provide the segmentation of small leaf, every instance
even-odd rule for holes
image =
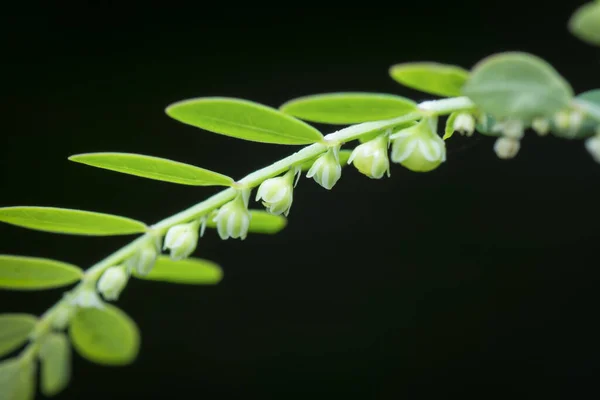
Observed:
[[[148,275],[140,276],[134,270],[134,276],[140,279],[182,284],[207,285],[220,283],[223,275],[221,267],[217,264],[211,261],[192,257],[178,261],[173,261],[167,256],[159,256],[154,266]]]
[[[104,153],[89,153],[70,156],[69,160],[96,167],[141,177],[162,181],[194,186],[229,186],[233,183],[233,179],[227,176],[208,170],[191,165],[170,160],[151,156],[128,153],[102,152]]]
[[[323,137],[319,131],[304,122],[270,107],[246,100],[222,97],[207,97],[186,100],[175,103],[167,107],[166,112],[170,117],[183,123],[216,133],[237,138],[256,142],[276,144],[297,145],[310,144],[321,141]]]
[[[417,106],[415,102],[406,98],[388,94],[352,92],[332,93],[305,96],[291,100],[283,104],[279,109],[286,113],[307,121],[331,124],[351,124],[395,118],[416,110]]]
[[[475,65],[469,79],[463,88],[463,94],[469,97],[482,111],[491,115],[497,119],[510,118],[529,122],[535,118],[549,117],[558,111],[567,107],[572,99],[573,92],[570,86],[549,63],[538,57],[527,53],[517,52],[508,52],[493,55],[486,58]]]
[[[2,357],[18,348],[26,342],[30,333],[31,333],[37,322],[37,317],[29,314],[19,313],[8,313],[4,314],[0,314],[0,357]]]
[[[21,358],[11,358],[0,362],[0,399],[5,400],[34,400],[36,389],[36,374],[37,370],[36,365],[32,359],[25,360]]]
[[[44,258],[8,255],[0,255],[0,288],[4,289],[21,290],[35,290],[56,288],[72,284],[80,280],[83,276],[83,272],[79,267],[66,263]]]
[[[248,232],[252,233],[271,234],[275,234],[282,230],[287,224],[287,219],[283,216],[270,214],[262,210],[249,210],[251,215],[250,226],[249,224]],[[216,228],[216,223],[209,218],[206,225],[207,228]]]
[[[63,332],[50,332],[44,339],[40,350],[41,372],[41,390],[44,395],[48,397],[54,396],[62,391],[68,386],[71,376],[71,349],[70,344],[66,336]]]
[[[73,209],[49,207],[21,206],[0,208],[0,222],[6,223],[31,229],[56,233],[95,236],[123,235],[146,232],[147,227],[144,223],[120,216]]]
[[[344,167],[347,165],[347,162],[350,157],[352,150],[348,149],[344,149],[339,151],[338,155],[339,157],[339,161],[341,166]],[[302,172],[306,172],[310,169],[314,162],[318,157],[315,157],[315,158],[306,162],[302,164],[301,169]]]
[[[460,113],[458,112],[452,112],[447,119],[445,127],[445,132],[442,140],[446,140],[452,137],[454,132],[454,122],[456,118]]]
[[[389,71],[390,76],[399,83],[410,88],[418,90],[423,92],[446,97],[460,96],[462,87],[468,78],[469,72],[461,67],[433,62],[415,62],[411,63],[403,63],[392,66]]]
[[[568,29],[577,38],[589,44],[593,45],[600,46],[600,2],[596,1],[594,2],[589,2],[579,7],[572,15],[568,23]]]
[[[71,321],[69,332],[74,349],[83,357],[98,364],[116,366],[130,364],[136,359],[140,345],[140,337],[137,325],[130,317],[118,308],[110,304],[104,304],[103,308],[80,308]]]

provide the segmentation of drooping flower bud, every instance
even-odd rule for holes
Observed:
[[[596,135],[586,139],[585,142],[585,147],[586,149],[590,154],[596,162],[600,163],[600,128],[598,128],[597,131],[598,132]]]
[[[348,164],[353,163],[358,171],[372,179],[381,179],[385,173],[389,178],[390,174],[390,165],[388,156],[389,138],[387,133],[386,133],[359,145],[353,150],[348,160]]]
[[[585,117],[582,111],[576,109],[571,110],[564,110],[559,112],[555,114],[553,120],[556,129],[552,132],[557,136],[565,138],[575,138],[583,124]]]
[[[496,141],[494,145],[494,150],[498,157],[502,159],[510,159],[515,157],[519,151],[520,147],[520,140],[515,138],[507,137],[499,137]]]
[[[510,120],[510,119],[495,124],[492,128],[492,132],[498,132],[505,137],[519,140],[523,137],[525,129],[523,122],[519,120]]]
[[[159,255],[160,245],[158,238],[151,238],[144,243],[129,261],[129,271],[133,270],[140,276],[145,276],[149,274],[153,267]]]
[[[301,171],[298,169],[290,169],[287,173],[282,176],[268,179],[262,182],[257,191],[256,200],[257,201],[263,200],[262,203],[266,208],[269,213],[276,215],[284,214],[286,216],[288,215],[293,201],[294,176]]]
[[[187,223],[176,225],[170,228],[164,238],[163,250],[170,250],[170,258],[175,261],[176,261],[186,258],[194,252],[196,248],[199,236],[198,232],[200,221],[198,220]]]
[[[52,327],[57,330],[62,330],[67,327],[70,320],[74,313],[75,309],[73,305],[68,302],[61,302],[53,312],[52,321]]]
[[[83,308],[96,308],[100,309],[104,307],[104,303],[98,294],[95,287],[89,284],[87,284],[79,290],[75,296],[71,299],[71,303],[75,306]]]
[[[550,129],[550,123],[547,119],[543,118],[537,118],[532,121],[531,128],[540,136],[545,136],[549,133]]]
[[[470,113],[462,112],[455,117],[453,125],[453,129],[464,135],[470,136],[474,133],[475,127],[475,119]]]
[[[330,191],[340,178],[342,172],[342,168],[339,161],[339,146],[334,146],[329,148],[326,152],[317,158],[305,176],[308,178],[313,178],[319,185]]]
[[[243,240],[246,238],[251,219],[251,215],[247,208],[250,191],[248,190],[241,190],[234,199],[220,208],[213,220],[217,226],[217,231],[221,239],[225,240],[229,238],[239,238]]]
[[[392,145],[392,149],[391,158],[392,162],[401,164],[408,169],[415,172],[427,172],[437,168],[440,164],[446,160],[446,149],[444,140],[434,131],[437,124],[437,119],[433,118],[424,118],[418,123],[408,128],[399,131],[391,135]]]
[[[117,300],[122,291],[128,282],[129,276],[124,265],[119,265],[108,268],[102,275],[98,281],[98,290],[106,300],[111,301]]]

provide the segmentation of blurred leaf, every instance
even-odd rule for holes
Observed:
[[[461,112],[452,112],[447,119],[445,127],[445,132],[442,140],[446,140],[452,137],[454,132],[454,122],[456,118],[460,113]]]
[[[575,129],[570,127],[564,128],[559,128],[556,123],[555,119],[550,119],[550,130],[554,136],[569,139],[581,139],[592,136],[596,134],[596,129],[600,124],[600,89],[596,89],[587,91],[576,96],[575,101],[577,107],[583,110],[585,114],[584,118],[579,128]]]
[[[138,274],[134,271],[134,276],[140,279],[182,284],[206,285],[217,284],[222,280],[223,272],[220,266],[214,262],[203,259],[190,257],[179,261],[173,261],[167,256],[159,256],[155,265],[148,275],[142,276]]]
[[[337,124],[353,124],[394,118],[416,110],[417,106],[414,101],[403,97],[387,94],[352,92],[332,93],[305,96],[291,100],[283,104],[280,108],[283,112],[304,120],[320,123]]]
[[[41,372],[41,392],[47,397],[53,396],[64,390],[68,385],[71,378],[71,350],[69,341],[64,332],[52,332],[45,336],[40,350]]]
[[[80,280],[83,276],[83,272],[80,268],[70,264],[54,260],[43,258],[9,255],[0,255],[0,289],[25,290],[31,290],[50,289],[64,286],[72,284]]]
[[[134,321],[126,314],[118,308],[110,304],[104,304],[102,308],[80,308],[71,321],[69,332],[74,349],[83,357],[97,364],[117,366],[130,364],[135,360],[138,354],[140,345],[140,336],[138,328]]]
[[[88,165],[109,170],[146,178],[162,181],[194,186],[229,186],[233,183],[233,179],[227,176],[208,170],[187,164],[162,158],[144,155],[127,153],[104,153],[89,153],[70,156],[68,160]]]
[[[313,127],[295,118],[270,107],[246,100],[222,97],[208,97],[185,100],[167,106],[166,112],[170,117],[183,123],[216,133],[237,138],[256,142],[276,144],[296,145],[311,144],[324,139],[320,132]]]
[[[412,62],[410,63],[403,63],[392,66],[389,71],[390,76],[399,83],[410,88],[435,95],[446,97],[461,96],[461,88],[468,78],[469,72],[461,67],[433,62]]]
[[[0,362],[0,400],[34,400],[36,391],[36,374],[37,370],[36,365],[31,359],[26,360],[19,358],[11,358]]]
[[[262,210],[249,210],[251,218],[248,232],[252,233],[271,234],[275,234],[281,231],[287,224],[287,220],[284,216],[278,215],[274,215]],[[216,228],[216,223],[209,218],[206,225],[207,228]]]
[[[463,88],[463,94],[469,97],[481,110],[497,119],[510,118],[528,122],[538,117],[550,117],[555,113],[569,106],[573,93],[572,88],[558,73],[553,67],[541,58],[527,53],[517,52],[509,52],[492,55],[486,58],[475,65],[469,79]]]
[[[33,315],[21,313],[7,313],[3,314],[0,314],[0,357],[2,357],[18,348],[26,342],[30,333],[31,333],[37,322],[37,317]]]
[[[577,38],[591,45],[600,46],[600,2],[598,1],[587,3],[579,7],[572,15],[568,23],[568,29]]]
[[[113,215],[80,210],[50,207],[19,206],[0,208],[0,222],[6,223],[31,229],[49,232],[80,235],[99,236],[123,235],[146,232],[147,227],[144,223],[124,217]]]

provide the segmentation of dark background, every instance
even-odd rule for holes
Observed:
[[[466,395],[568,393],[594,389],[600,357],[597,285],[600,169],[580,143],[527,135],[517,158],[508,162],[495,158],[492,138],[454,138],[448,142],[448,162],[429,174],[415,174],[394,164],[391,179],[369,180],[350,167],[330,193],[304,177],[297,187],[288,227],[277,236],[250,235],[245,241],[220,241],[212,230],[200,242],[195,255],[220,262],[226,272],[222,284],[207,288],[132,281],[117,304],[136,320],[143,334],[141,355],[132,366],[117,368],[97,366],[75,356],[73,382],[59,398],[285,398],[297,396],[368,399]],[[396,93],[421,101],[430,97],[397,85],[386,73],[391,64],[409,61],[439,61],[469,68],[486,55],[507,50],[528,51],[544,58],[571,82],[578,93],[598,86],[599,50],[575,39],[565,29],[569,15],[585,1],[549,2],[506,1],[457,3],[424,1],[310,6],[293,3],[255,4],[166,2],[161,6],[124,4],[109,6],[28,3],[2,14],[2,206],[25,205],[58,206],[118,214],[153,223],[204,199],[218,189],[181,186],[112,173],[67,161],[70,154],[100,151],[136,152],[174,159],[240,177],[299,148],[244,142],[195,129],[167,118],[163,110],[168,104],[186,98],[217,95],[245,98],[275,107],[297,96],[334,91],[366,91]],[[128,242],[130,237],[96,238],[56,235],[1,225],[0,253],[51,257],[87,267]],[[1,311],[41,313],[62,295],[61,289],[41,292],[1,294]],[[327,134],[336,127],[318,126]]]

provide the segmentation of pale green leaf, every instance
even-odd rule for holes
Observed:
[[[83,276],[83,272],[80,268],[70,264],[50,259],[33,257],[9,255],[0,255],[0,289],[25,290],[31,290],[50,289],[64,286],[72,284],[80,280]]]
[[[19,313],[8,313],[4,314],[0,314],[0,357],[2,357],[23,345],[28,339],[29,334],[31,333],[37,322],[37,317],[29,314]]]
[[[338,156],[339,154],[339,161],[341,166],[343,167],[347,165],[347,162],[350,157],[352,150],[346,149],[344,149],[339,151]],[[306,172],[310,169],[317,157],[315,157],[315,158],[306,162],[302,164],[301,168],[302,172]]]
[[[579,7],[572,15],[568,23],[568,29],[574,36],[587,43],[593,45],[600,46],[600,2],[596,1],[587,3]]]
[[[287,224],[287,219],[283,216],[270,214],[262,210],[249,210],[251,217],[250,224],[247,232],[253,233],[270,234],[275,234],[282,230]],[[213,220],[209,218],[206,225],[207,228],[216,228],[216,224]]]
[[[573,92],[570,86],[551,65],[539,57],[524,52],[507,52],[493,55],[486,58],[475,65],[469,79],[463,88],[463,94],[471,99],[479,109],[498,119],[516,119],[528,122],[538,117],[542,118],[551,116],[558,111],[567,107],[572,99]]]
[[[168,256],[159,256],[156,263],[148,275],[141,276],[134,271],[134,276],[140,279],[182,284],[207,285],[216,284],[220,282],[223,276],[223,271],[219,265],[211,261],[203,259],[190,257],[186,259],[175,261],[171,260]]]
[[[45,396],[50,397],[59,393],[67,387],[71,378],[71,347],[68,339],[63,332],[51,332],[44,337],[40,351],[41,371],[41,391]]]
[[[56,233],[95,236],[123,235],[146,232],[147,227],[144,223],[128,218],[115,215],[72,209],[49,207],[21,206],[0,208],[0,221],[10,224],[31,229]]]
[[[132,363],[138,355],[140,344],[140,336],[137,325],[128,315],[118,308],[110,304],[104,304],[103,308],[80,308],[71,321],[69,331],[73,347],[83,357],[97,364],[118,366]]]
[[[20,358],[11,358],[0,362],[0,400],[34,400],[36,391],[36,374],[37,370],[36,365],[31,358],[26,360]]]
[[[113,171],[161,181],[194,186],[229,186],[233,183],[233,179],[227,176],[212,171],[187,164],[162,158],[145,155],[128,153],[103,152],[101,153],[87,153],[70,156],[68,160],[88,165]]]
[[[304,122],[270,107],[246,100],[222,97],[208,97],[185,100],[167,106],[166,112],[170,117],[183,123],[220,134],[250,141],[265,143],[293,145],[310,144],[321,141],[323,137],[319,131]]]
[[[461,67],[452,65],[448,65],[435,62],[413,62],[407,63],[396,64],[389,69],[389,74],[394,80],[403,85],[423,92],[445,97],[460,96],[462,87],[468,78],[469,72]]]
[[[332,124],[351,124],[395,118],[416,110],[417,106],[415,102],[406,98],[389,94],[354,92],[343,92],[312,95],[300,97],[289,101],[280,106],[280,110],[288,114],[307,121]]]
[[[460,113],[458,112],[454,112],[449,115],[449,116],[446,121],[445,130],[445,132],[443,136],[443,140],[446,140],[452,137],[454,132],[454,122],[456,118]]]

